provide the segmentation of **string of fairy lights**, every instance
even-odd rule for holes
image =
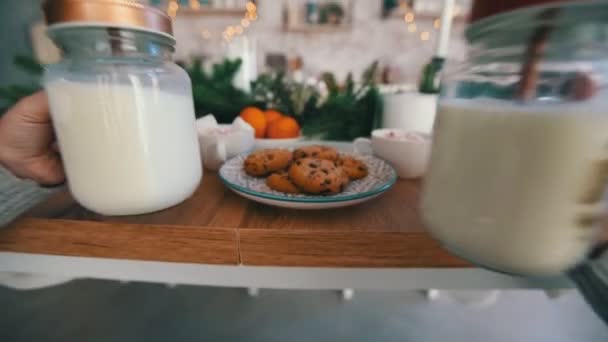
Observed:
[[[245,11],[242,18],[236,23],[227,26],[222,30],[221,37],[229,43],[234,38],[239,36],[246,32],[247,29],[250,28],[251,24],[258,19],[257,8],[256,4],[252,1],[248,1],[245,6]],[[180,7],[178,0],[170,0],[167,5],[167,14],[174,19],[180,9]],[[202,9],[199,0],[190,0],[188,4],[190,10],[199,11]],[[206,40],[213,38],[213,32],[208,29],[203,29],[201,33],[201,37]]]
[[[256,4],[249,0],[246,4],[243,16],[238,23],[228,25],[221,31],[221,36],[225,41],[229,42],[233,39],[245,33],[252,23],[258,19],[257,8]],[[405,0],[401,0],[399,5],[405,12],[403,19],[407,25],[408,32],[412,34],[418,34],[420,41],[429,41],[432,35],[431,31],[438,31],[441,25],[441,20],[438,18],[433,19],[433,29],[429,29],[416,23],[416,15],[413,8],[410,7]],[[178,0],[169,0],[167,7],[167,14],[174,19],[180,9],[180,5]],[[189,0],[188,5],[190,10],[201,11],[201,5],[199,0]],[[214,33],[208,29],[203,29],[201,33],[201,37],[206,40],[211,39]],[[454,9],[453,16],[455,17],[461,14],[461,8],[457,5]]]
[[[404,22],[407,24],[407,28],[408,32],[414,34],[418,34],[419,39],[422,41],[429,41],[431,37],[431,30],[427,29],[416,23],[416,14],[414,13],[414,9],[409,7],[405,1],[401,1],[400,6],[405,9],[405,13],[403,17]],[[433,30],[436,31],[440,29],[441,23],[441,19],[435,18],[433,21]],[[455,17],[461,14],[461,9],[459,6],[455,6],[453,13],[454,18]]]
[[[233,38],[242,34],[249,28],[252,22],[256,21],[258,17],[257,12],[257,7],[254,2],[249,1],[245,6],[246,10],[244,15],[239,24],[234,25],[230,25],[225,28],[222,34],[223,38],[227,41],[231,41]]]

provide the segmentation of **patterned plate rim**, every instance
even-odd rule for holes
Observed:
[[[286,202],[311,203],[331,203],[349,201],[365,198],[380,194],[390,189],[396,182],[398,178],[396,171],[391,165],[382,160],[391,170],[391,177],[387,182],[382,184],[377,187],[370,190],[350,195],[341,196],[339,195],[331,197],[312,196],[306,197],[296,197],[282,196],[269,193],[260,192],[231,182],[223,177],[221,170],[230,160],[229,160],[219,169],[217,174],[222,182],[223,183],[230,188],[235,189],[241,192],[258,197],[268,199]],[[239,155],[231,159],[240,157]]]

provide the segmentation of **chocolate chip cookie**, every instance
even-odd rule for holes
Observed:
[[[325,146],[319,145],[313,145],[299,148],[294,151],[294,159],[309,158],[315,158],[329,160],[334,161],[338,159],[339,155],[337,151],[333,148]]]
[[[291,151],[284,149],[264,149],[252,153],[244,160],[244,169],[246,173],[252,176],[259,177],[265,176],[273,172],[286,169],[292,161],[293,155]]]
[[[272,189],[285,193],[293,193],[291,194],[301,193],[300,189],[293,183],[289,177],[288,173],[285,171],[281,171],[276,173],[271,174],[266,180],[266,184]]]
[[[341,167],[336,166],[333,161],[316,158],[303,158],[295,161],[289,168],[289,177],[296,186],[306,193],[327,195],[339,193],[344,190],[349,181]]]
[[[351,180],[356,180],[364,178],[368,175],[368,170],[367,165],[363,162],[350,156],[346,156],[342,155],[336,162],[336,165],[340,166],[346,173]]]

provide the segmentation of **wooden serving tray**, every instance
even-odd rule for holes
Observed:
[[[247,200],[228,190],[220,181],[216,173],[206,172],[194,196],[177,206],[160,212],[138,216],[108,217],[95,214],[76,204],[66,190],[61,192],[0,232],[0,251],[44,254],[207,264],[232,264],[278,266],[365,267],[399,267],[418,268],[441,267],[471,267],[468,263],[448,253],[425,231],[418,210],[420,182],[399,180],[393,188],[378,198],[352,207],[318,211],[300,211],[270,207]]]

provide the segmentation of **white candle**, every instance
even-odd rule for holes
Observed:
[[[233,81],[234,86],[245,91],[250,91],[250,83],[253,78],[252,73],[253,69],[252,65],[255,61],[252,57],[251,45],[247,36],[243,35],[234,38],[227,46],[226,57],[232,59],[240,58],[242,62],[240,67]]]
[[[441,18],[440,26],[440,30],[438,42],[436,55],[440,57],[446,57],[447,55],[451,26],[453,18],[454,4],[454,0],[444,0],[444,5]]]

